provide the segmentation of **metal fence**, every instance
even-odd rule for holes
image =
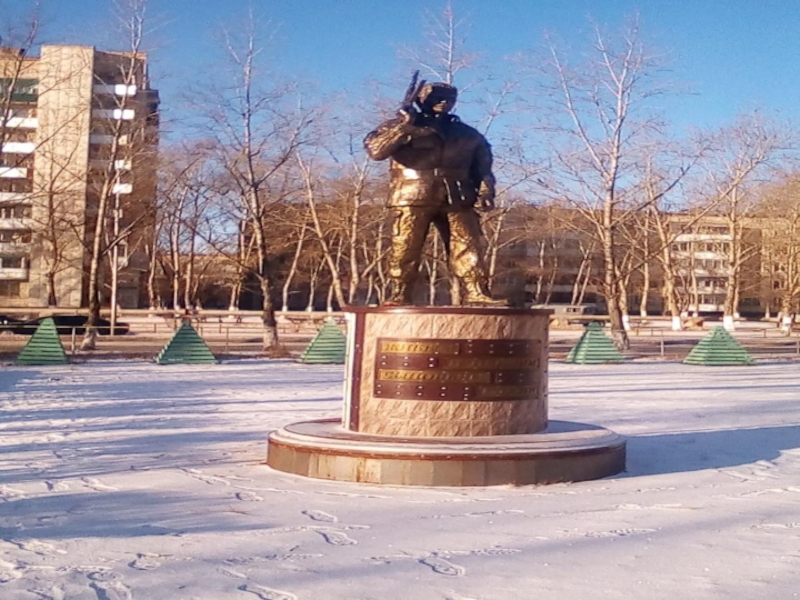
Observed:
[[[171,312],[126,311],[119,320],[131,324],[130,332],[121,336],[102,335],[97,337],[97,349],[91,353],[80,352],[81,335],[75,327],[70,334],[60,336],[66,351],[75,356],[155,357],[184,320],[189,320],[213,352],[219,356],[234,357],[257,356],[261,354],[263,326],[258,312],[203,311],[188,314]],[[631,348],[624,354],[630,358],[660,358],[674,360],[682,360],[700,340],[709,333],[710,328],[674,332],[655,319],[647,323],[634,323],[629,333]],[[749,323],[731,334],[756,358],[778,357],[786,359],[800,357],[800,337],[796,331],[787,336],[771,323]],[[279,313],[277,315],[280,340],[293,355],[299,355],[326,321],[331,320],[345,329],[345,319],[341,313],[313,312]],[[583,327],[577,326],[570,330],[552,329],[548,348],[552,359],[563,358],[576,343],[583,332]],[[30,336],[5,332],[0,335],[0,357],[6,360],[12,359],[24,347]]]

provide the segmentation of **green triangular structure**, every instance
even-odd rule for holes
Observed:
[[[596,322],[591,322],[588,326],[576,345],[569,353],[565,362],[581,364],[596,364],[618,362],[624,361],[624,358],[613,342],[602,330],[601,326]]]
[[[217,359],[203,340],[189,322],[183,322],[181,326],[161,351],[154,361],[159,364],[207,364],[218,363]]]
[[[346,338],[339,327],[332,322],[328,322],[319,330],[317,334],[307,347],[299,359],[299,362],[308,363],[328,363],[343,364],[345,361],[346,347]]]
[[[38,365],[69,364],[68,359],[58,334],[54,319],[46,318],[39,325],[33,335],[16,358],[16,365]]]
[[[732,335],[721,326],[717,326],[695,346],[683,361],[684,364],[711,366],[746,365],[755,364],[748,351],[742,347]]]

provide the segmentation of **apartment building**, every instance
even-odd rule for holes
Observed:
[[[728,289],[732,281],[737,282],[736,308],[741,315],[759,316],[770,310],[776,311],[782,294],[787,287],[791,265],[783,264],[777,255],[770,258],[769,232],[776,234],[772,221],[748,216],[737,223],[737,237],[735,241],[729,221],[718,215],[706,215],[699,219],[691,215],[676,213],[668,216],[671,233],[671,254],[673,261],[673,283],[680,310],[687,314],[720,314],[724,312]],[[513,244],[506,244],[498,260],[498,266],[515,265],[515,269],[498,270],[505,288],[511,286],[511,275],[524,284],[526,303],[549,304],[603,303],[601,291],[602,261],[599,245],[591,234],[591,225],[587,223],[584,231],[576,227],[582,217],[576,212],[562,209],[548,211],[531,207],[511,217],[509,221],[526,219],[525,232],[517,235]],[[619,235],[617,257],[634,256],[631,262],[640,264],[629,274],[627,303],[630,313],[639,312],[643,304],[650,315],[664,312],[664,274],[658,256],[659,248],[656,236]],[[739,262],[735,274],[731,262],[733,256]],[[640,246],[632,248],[628,245],[636,238]],[[649,260],[645,259],[644,244],[648,246]]]
[[[145,53],[99,51],[91,47],[42,45],[39,56],[26,56],[14,49],[0,47],[0,307],[85,307],[87,296],[87,272],[101,200],[106,206],[102,248],[112,245],[113,251],[103,252],[105,278],[111,280],[111,256],[115,258],[119,306],[138,306],[141,302],[147,263],[143,242],[149,233],[146,219],[155,202],[155,152],[158,140],[158,93],[150,87]]]
[[[733,269],[731,260],[734,237],[729,223],[722,217],[708,216],[695,220],[686,215],[676,214],[671,217],[671,227],[676,233],[672,247],[672,252],[677,264],[675,287],[680,297],[684,299],[684,308],[687,313],[722,313]],[[738,242],[739,266],[737,273],[739,291],[737,311],[743,314],[762,314],[766,307],[762,297],[761,268],[762,224],[755,219],[746,218],[737,226],[741,228]]]

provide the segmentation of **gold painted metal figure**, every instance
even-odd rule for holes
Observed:
[[[365,137],[364,146],[373,160],[390,159],[390,192],[388,204],[393,214],[392,241],[388,265],[392,288],[387,304],[412,305],[412,289],[420,264],[423,246],[431,224],[438,230],[447,252],[451,274],[457,278],[465,292],[464,304],[505,304],[489,296],[487,271],[481,254],[482,234],[476,207],[483,209],[494,209],[495,179],[492,173],[492,155],[490,146],[484,136],[450,113],[457,99],[457,88],[444,83],[418,83],[416,72],[397,117],[384,122]]]

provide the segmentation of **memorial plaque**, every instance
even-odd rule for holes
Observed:
[[[496,340],[392,339],[378,338],[377,343],[374,389],[374,397],[402,400],[473,401],[496,401],[523,400],[537,397],[539,393],[540,351],[540,340],[524,339],[520,340],[510,339]]]

